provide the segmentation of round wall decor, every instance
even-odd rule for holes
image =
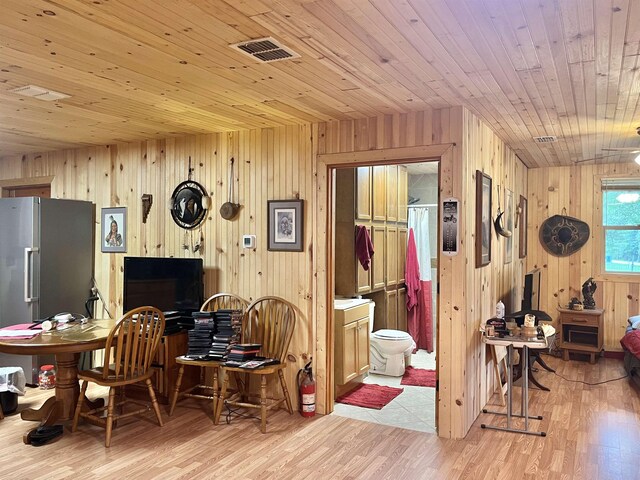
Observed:
[[[585,245],[589,238],[590,232],[589,226],[584,222],[575,218],[564,215],[554,215],[543,222],[540,228],[539,233],[540,242],[546,251],[553,255],[561,257],[570,255],[578,250]]]
[[[204,221],[209,205],[209,198],[204,188],[199,183],[189,180],[181,183],[176,187],[172,195],[170,205],[172,218],[177,225],[186,229],[194,229]]]

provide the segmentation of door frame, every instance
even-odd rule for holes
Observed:
[[[333,313],[334,287],[335,282],[333,229],[335,212],[334,177],[333,171],[340,168],[354,168],[360,166],[415,163],[431,161],[439,161],[441,171],[443,164],[451,164],[453,143],[424,146],[392,148],[366,151],[326,154],[317,154],[316,159],[315,238],[327,240],[316,244],[317,250],[314,260],[314,270],[316,274],[314,289],[314,318],[319,319],[316,326],[316,346],[318,377],[318,394],[317,399],[319,411],[329,413],[333,411],[334,401],[334,329],[335,321]],[[442,411],[440,407],[441,394],[436,403],[436,425],[440,425],[440,415]],[[437,328],[436,350],[438,352],[442,328]],[[451,375],[447,368],[439,368],[438,375]],[[438,319],[440,315],[440,302],[438,302]],[[326,318],[326,322],[319,321]]]

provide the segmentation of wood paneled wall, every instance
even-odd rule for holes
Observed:
[[[296,403],[295,375],[312,353],[318,377],[318,412],[325,413],[331,393],[332,350],[331,313],[327,301],[332,283],[330,211],[333,207],[329,172],[332,166],[441,159],[440,195],[460,199],[460,254],[439,259],[438,360],[439,377],[438,416],[439,436],[459,438],[465,435],[493,390],[493,376],[478,331],[481,322],[493,315],[497,298],[510,299],[521,287],[523,262],[517,259],[517,235],[513,244],[514,261],[505,265],[502,240],[493,240],[492,264],[478,270],[474,267],[475,195],[475,172],[477,168],[492,176],[495,200],[498,186],[512,190],[515,202],[525,190],[527,173],[523,165],[481,121],[461,107],[448,109],[380,116],[366,119],[167,139],[2,159],[0,186],[30,178],[52,176],[52,196],[94,201],[98,215],[102,207],[126,206],[128,214],[128,255],[171,256],[203,256],[206,270],[206,292],[231,291],[250,299],[265,295],[280,295],[298,306],[302,314],[290,348],[296,359],[287,370],[287,379]],[[171,220],[167,204],[175,186],[187,178],[189,155],[194,168],[193,177],[212,193],[212,209],[203,227],[204,249],[196,253],[183,249],[185,234]],[[267,252],[266,244],[266,200],[305,198],[304,251],[300,253]],[[103,254],[96,245],[95,276],[100,289],[114,314],[120,314],[122,302],[122,254]],[[243,206],[236,220],[229,222],[220,218],[218,208],[227,199],[229,158],[235,157],[236,198]],[[142,223],[141,195],[153,194],[153,205],[146,224]],[[257,247],[251,251],[240,247],[241,234],[257,234]],[[100,238],[99,227],[96,223],[96,238]]]
[[[541,308],[557,320],[558,316],[557,306],[566,306],[572,297],[582,298],[581,286],[590,277],[594,277],[598,288],[595,293],[596,306],[604,309],[604,351],[621,351],[619,340],[624,336],[628,316],[639,314],[640,279],[633,279],[628,276],[598,275],[599,252],[604,248],[598,231],[601,227],[602,217],[600,187],[601,178],[640,177],[640,167],[631,161],[625,164],[587,165],[533,169],[528,172],[529,209],[528,241],[530,254],[527,260],[527,269],[542,268]],[[566,257],[558,257],[548,254],[542,247],[539,240],[540,225],[551,216],[562,213],[566,208],[566,214],[584,221],[590,226],[591,234],[589,241],[578,252]]]
[[[232,292],[251,300],[266,295],[279,295],[300,307],[300,320],[296,327],[290,350],[297,360],[287,369],[287,380],[297,405],[296,375],[314,349],[311,309],[312,270],[311,266],[313,210],[312,206],[313,178],[311,171],[311,125],[306,125],[169,139],[56,152],[3,159],[0,174],[0,186],[16,183],[27,184],[29,178],[52,176],[52,197],[88,200],[96,204],[96,239],[102,238],[99,222],[101,207],[127,206],[127,254],[101,253],[99,241],[95,248],[95,276],[97,284],[113,315],[122,314],[123,256],[140,256],[203,257],[205,269],[205,294]],[[267,199],[305,199],[304,252],[267,252]],[[191,236],[173,222],[168,206],[174,188],[188,177],[188,160],[190,156],[193,169],[192,178],[203,185],[211,194],[212,206],[202,228],[203,248],[194,254],[192,246],[200,236],[199,229]],[[243,206],[234,221],[223,220],[217,211],[228,198],[229,160],[234,156],[235,200]],[[153,194],[153,203],[146,223],[142,223],[141,195]],[[242,234],[256,234],[256,249],[241,249]],[[189,246],[188,251],[182,247],[185,241]]]
[[[516,236],[513,245],[514,258],[510,264],[504,264],[503,242],[494,239],[491,265],[476,270],[474,258],[475,204],[475,172],[478,168],[493,177],[494,199],[499,185],[503,190],[501,197],[504,203],[504,188],[510,188],[516,200],[526,190],[526,168],[478,118],[462,107],[409,114],[398,114],[353,121],[322,123],[314,134],[317,141],[318,165],[317,169],[318,185],[316,245],[318,270],[318,343],[331,342],[331,320],[324,328],[322,319],[332,316],[321,300],[332,287],[332,266],[323,271],[331,254],[332,244],[324,246],[320,239],[331,238],[329,217],[330,209],[339,207],[330,203],[331,180],[330,168],[375,163],[404,163],[440,158],[440,196],[459,198],[461,211],[458,223],[461,241],[460,252],[456,257],[439,257],[439,282],[437,362],[439,379],[438,410],[438,431],[440,436],[458,438],[465,435],[493,390],[493,377],[479,332],[480,323],[493,315],[497,299],[502,298],[512,304],[521,299],[511,299],[522,285],[523,262],[517,258],[518,245]],[[320,375],[330,376],[332,360],[319,351],[320,366],[326,363],[327,367]],[[330,402],[330,392],[324,401]]]

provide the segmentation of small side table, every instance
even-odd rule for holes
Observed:
[[[571,309],[557,308],[560,314],[559,321],[559,346],[563,351],[563,360],[568,361],[570,352],[576,352],[590,355],[590,363],[595,365],[596,357],[603,350],[603,322],[604,310],[600,309],[570,310]]]
[[[529,415],[528,404],[529,349],[541,349],[548,348],[546,339],[529,341],[516,337],[510,337],[500,338],[483,336],[483,342],[489,345],[507,347],[507,364],[508,368],[507,381],[507,412],[491,411],[485,408],[481,412],[503,416],[506,416],[506,427],[502,427],[484,424],[480,424],[482,429],[491,429],[546,437],[546,432],[542,431],[533,431],[529,429],[529,419],[542,420],[544,417],[537,415]],[[523,353],[522,370],[522,375],[523,379],[522,386],[521,413],[517,414],[513,412],[512,400],[513,378],[513,368],[514,348],[521,348]],[[524,419],[524,428],[517,428],[512,425],[512,421],[513,417]]]

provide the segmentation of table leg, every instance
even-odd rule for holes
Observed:
[[[78,371],[77,367],[80,355],[80,353],[58,353],[56,356],[56,380],[55,397],[50,398],[38,409],[26,409],[20,413],[23,420],[38,421],[43,425],[52,425],[62,420],[69,420],[73,419],[74,412],[79,394]],[[91,401],[85,398],[84,409],[89,410],[99,408],[104,405],[104,401],[100,399],[96,401]]]

